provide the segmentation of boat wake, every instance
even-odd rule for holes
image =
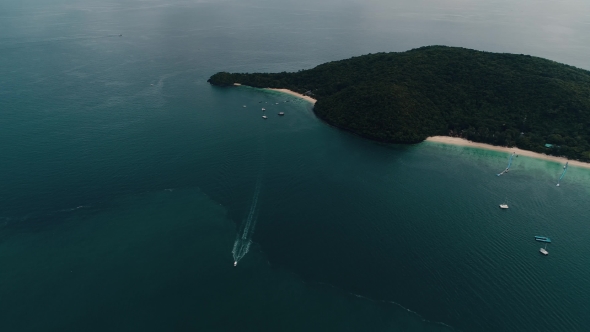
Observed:
[[[504,174],[505,173],[509,172],[509,170],[511,166],[511,164],[515,155],[515,153],[513,152],[509,159],[508,165],[505,170],[500,173],[497,174],[497,176],[500,176]]]
[[[252,202],[249,213],[246,220],[242,223],[241,228],[236,237],[232,251],[234,262],[234,266],[248,253],[250,246],[252,242],[252,236],[254,232],[257,220],[256,210],[258,198],[260,193],[261,185],[261,179],[259,176],[256,186]]]
[[[565,166],[562,168],[564,169],[563,172],[557,182],[557,186],[560,186],[560,181],[562,180],[566,173],[568,166],[569,162],[566,162]]]

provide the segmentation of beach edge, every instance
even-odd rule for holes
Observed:
[[[288,89],[268,88],[264,88],[264,90],[268,90],[281,92],[287,94],[294,96],[314,104],[318,101],[317,100],[313,98],[296,92]]]
[[[431,136],[426,139],[425,142],[430,142],[451,145],[468,147],[510,153],[515,153],[519,155],[537,159],[551,161],[563,164],[569,161],[569,165],[582,168],[590,169],[590,163],[583,162],[575,160],[571,160],[563,157],[552,156],[527,150],[520,149],[515,147],[508,147],[498,146],[470,141],[466,139],[457,137],[443,136]]]
[[[291,95],[309,102],[314,105],[317,101],[317,100],[309,96],[301,94],[291,90],[282,88],[262,88],[262,90],[266,90],[275,91]],[[232,83],[234,84],[232,85],[238,87],[243,85],[240,83]]]

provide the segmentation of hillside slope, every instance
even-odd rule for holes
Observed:
[[[545,59],[523,55],[492,53],[452,47],[430,46],[399,53],[385,53],[371,54],[323,64],[312,69],[291,73],[257,73],[247,74],[219,72],[208,79],[212,85],[229,86],[235,83],[262,88],[285,88],[302,93],[310,92],[318,101],[313,109],[318,117],[331,124],[370,139],[395,143],[417,143],[429,136],[438,135],[458,136],[479,142],[509,146],[582,160],[590,162],[590,72]],[[545,147],[549,142],[553,147]]]

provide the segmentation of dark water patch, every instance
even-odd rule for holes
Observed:
[[[172,328],[178,330],[223,330],[238,329],[247,331],[355,330],[366,328],[373,330],[408,329],[419,331],[442,331],[447,330],[388,304],[371,302],[322,285],[306,285],[285,270],[271,268],[257,247],[236,269],[231,266],[231,247],[235,233],[234,223],[226,219],[224,208],[197,190],[169,190],[118,198],[108,203],[98,213],[91,215],[77,210],[64,221],[50,229],[31,231],[23,229],[3,229],[0,246],[3,267],[0,273],[0,294],[4,300],[0,306],[0,325],[5,331],[72,330],[103,331],[115,329],[152,331]]]

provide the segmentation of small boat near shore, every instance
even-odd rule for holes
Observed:
[[[539,252],[546,256],[549,254],[547,250],[546,251],[547,245],[547,243],[544,248],[540,248]]]
[[[551,242],[550,238],[542,236],[535,236],[535,240],[540,242],[551,243]]]
[[[565,162],[567,163],[563,166],[563,172],[557,182],[557,184],[556,186],[560,187],[558,186],[560,186],[560,182],[565,175],[568,167],[569,162]]]
[[[500,209],[507,209],[510,207],[507,204],[507,200],[505,199],[504,203],[503,203],[499,205]]]

